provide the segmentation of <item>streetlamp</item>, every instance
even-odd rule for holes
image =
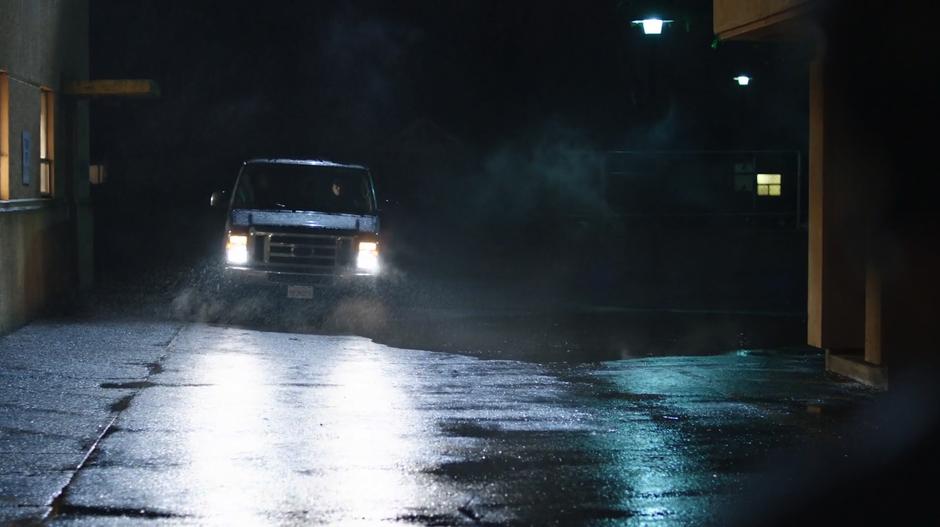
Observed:
[[[665,20],[657,18],[647,18],[640,20],[635,20],[630,23],[633,25],[637,25],[642,26],[644,34],[651,35],[657,35],[661,34],[664,26],[673,22],[672,20]]]
[[[732,79],[736,81],[738,85],[744,87],[744,86],[748,86],[751,80],[750,76],[743,74],[741,74],[737,76]]]

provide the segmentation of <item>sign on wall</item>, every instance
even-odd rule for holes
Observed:
[[[27,187],[30,183],[31,168],[30,164],[31,156],[31,135],[29,131],[24,130],[22,133],[22,164],[21,162],[22,170],[22,184]]]

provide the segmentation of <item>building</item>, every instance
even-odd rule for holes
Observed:
[[[88,0],[0,0],[0,334],[8,332],[54,304],[67,300],[92,283],[91,214],[88,197],[89,119],[88,102],[65,94],[69,82],[89,79]]]
[[[940,315],[940,214],[937,197],[940,188],[933,167],[934,133],[936,110],[935,52],[939,41],[930,16],[924,16],[922,4],[911,2],[860,2],[845,0],[714,0],[714,31],[723,41],[808,42],[814,47],[815,57],[807,67],[810,71],[808,218],[808,344],[827,350],[827,369],[870,384],[885,385],[898,374],[915,375],[936,363],[940,340],[934,327]]]

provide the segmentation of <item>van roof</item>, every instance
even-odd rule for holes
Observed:
[[[306,159],[269,159],[259,158],[246,161],[244,164],[285,164],[334,167],[356,169],[369,170],[365,166],[353,164],[346,164],[338,163],[326,160]]]

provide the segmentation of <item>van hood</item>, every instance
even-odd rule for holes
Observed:
[[[373,215],[340,214],[309,211],[292,211],[248,209],[233,209],[231,213],[231,225],[241,227],[264,226],[282,226],[320,228],[333,230],[356,231],[366,233],[378,233],[379,227],[378,217]]]

